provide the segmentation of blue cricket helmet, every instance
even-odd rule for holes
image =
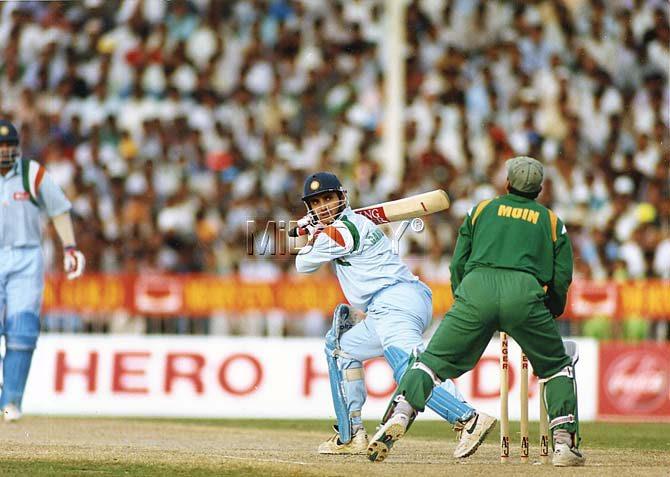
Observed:
[[[0,151],[0,166],[5,167],[11,167],[21,155],[19,144],[20,142],[19,133],[13,124],[8,119],[0,119],[0,145],[6,145],[13,146],[8,150]]]
[[[339,192],[343,194],[346,192],[336,175],[328,172],[318,172],[307,177],[304,184],[303,195],[302,200],[307,204],[308,199],[325,192],[331,192],[329,191]]]
[[[13,124],[8,120],[4,119],[0,119],[0,144],[19,145],[19,135],[17,130]]]
[[[309,199],[323,193],[330,192],[337,192],[340,199],[335,217],[337,219],[348,205],[348,198],[345,190],[336,175],[328,172],[318,172],[307,177],[304,186],[303,195],[302,199],[307,209],[309,214],[314,222],[318,222],[317,214],[312,209]]]

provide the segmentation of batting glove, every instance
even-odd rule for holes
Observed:
[[[313,219],[309,213],[297,221],[297,225],[293,229],[289,230],[288,235],[291,237],[298,237],[306,235],[311,236],[308,238],[312,239],[325,227],[321,224],[313,221]]]
[[[68,279],[72,280],[81,276],[84,272],[86,261],[82,252],[78,250],[73,246],[64,248],[64,270]]]
[[[317,237],[325,227],[324,225],[319,222],[314,222],[310,215],[306,215],[306,216],[299,220],[298,223],[308,235],[308,243],[309,245],[313,244]]]

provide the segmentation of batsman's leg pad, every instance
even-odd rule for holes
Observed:
[[[6,318],[2,332],[5,336],[7,349],[24,350],[31,351],[35,349],[40,330],[40,320],[39,315],[31,312],[20,312]]]
[[[20,409],[31,363],[33,352],[36,346],[40,328],[40,322],[39,315],[31,312],[20,312],[6,317],[2,331],[6,339],[6,350],[3,362],[3,387],[0,399],[0,409],[11,403],[16,405]]]
[[[33,352],[32,350],[17,350],[8,348],[3,363],[3,386],[0,398],[0,409],[4,409],[9,404],[15,404],[20,411],[23,396],[30,368]]]
[[[451,380],[441,382],[434,372],[423,363],[412,360],[412,366],[422,370],[429,375],[435,384],[431,395],[426,404],[431,409],[450,423],[454,424],[459,421],[467,421],[475,414],[475,410],[469,404],[465,403],[462,397]],[[410,361],[410,356],[404,351],[395,347],[389,347],[384,352],[386,358],[393,370],[394,378],[399,383],[407,368]]]
[[[337,337],[338,342],[343,334],[355,326],[359,321],[354,312],[354,310],[350,305],[344,304],[338,304],[333,313],[333,321],[329,333]]]
[[[406,352],[394,346],[390,346],[384,350],[384,356],[391,367],[393,371],[393,376],[396,383],[399,383],[406,370],[407,370],[410,359],[410,355]]]
[[[349,443],[353,436],[353,426],[362,425],[361,410],[367,397],[364,378],[362,363],[347,354],[340,349],[340,337],[356,324],[349,306],[341,304],[336,307],[333,317],[333,324],[326,336],[326,343],[325,352],[327,360],[332,398],[338,425],[339,438],[342,443]]]
[[[447,389],[449,381],[445,381],[442,385],[436,386],[433,390],[432,394],[427,402],[427,406],[443,418],[447,420],[452,425],[458,422],[465,422],[471,418],[476,412],[469,404],[459,399]],[[453,383],[450,385],[453,387]]]
[[[345,358],[337,353],[338,349],[333,349],[327,346],[326,353],[331,391],[341,442],[348,443],[352,437],[352,426],[361,424],[361,410],[367,397],[364,379],[362,363],[353,359]]]
[[[343,360],[343,367],[342,371],[345,396],[347,400],[350,421],[353,428],[362,426],[362,422],[361,411],[366,399],[367,395],[364,378],[364,370],[361,362],[357,361],[351,361]]]
[[[6,338],[6,345],[7,349],[22,350],[31,351],[35,349],[40,330],[40,320],[39,315],[31,312],[21,312],[6,317],[3,329],[2,331]]]

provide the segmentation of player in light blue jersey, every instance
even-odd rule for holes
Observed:
[[[70,212],[71,205],[61,189],[55,184],[46,170],[37,162],[21,158],[19,135],[13,124],[5,119],[0,120],[0,335],[4,338],[5,352],[2,363],[3,385],[0,395],[0,406],[5,421],[15,421],[21,417],[21,404],[33,354],[40,329],[40,312],[44,282],[44,272],[41,242],[40,212],[44,210],[51,219],[64,247],[64,267],[69,279],[79,277],[83,272],[85,265],[84,256],[76,247]]]
[[[383,355],[393,370],[394,378],[397,383],[405,372],[412,353],[424,350],[422,336],[432,320],[432,291],[410,271],[394,251],[390,241],[374,223],[362,215],[355,214],[349,206],[346,193],[337,177],[331,173],[321,172],[306,178],[303,198],[309,214],[301,221],[310,233],[309,242],[295,258],[298,272],[312,273],[325,263],[331,263],[350,306],[342,304],[335,309],[332,327],[326,336],[326,351],[331,388],[337,423],[335,435],[319,446],[319,452],[326,454],[354,454],[367,452],[368,437],[362,422],[361,411],[366,398],[363,370],[363,361]],[[461,458],[474,453],[496,422],[494,418],[476,410],[465,401],[450,379],[434,387],[428,406],[453,425],[461,436],[453,456]]]

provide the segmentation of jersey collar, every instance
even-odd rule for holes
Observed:
[[[346,206],[339,215],[338,218],[339,219],[343,216],[353,214],[353,211],[350,206]]]
[[[535,199],[532,199],[520,196],[512,193],[505,194],[505,198],[518,202],[524,203],[531,202],[535,202]]]

